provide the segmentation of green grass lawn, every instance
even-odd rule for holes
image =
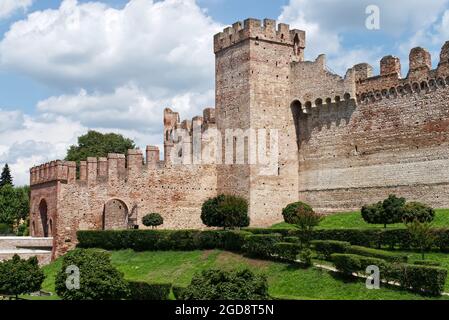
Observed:
[[[170,282],[175,285],[182,286],[188,286],[194,273],[210,268],[217,268],[227,270],[235,268],[249,268],[258,273],[267,274],[269,285],[269,292],[273,297],[285,299],[336,299],[340,300],[347,299],[361,300],[400,299],[408,300],[415,299],[427,299],[419,295],[389,287],[383,287],[379,290],[367,290],[364,282],[358,280],[346,282],[336,277],[333,273],[315,268],[303,269],[297,266],[283,263],[250,259],[237,254],[217,250],[205,251],[177,252],[134,252],[130,250],[111,252],[112,262],[118,269],[124,273],[126,279],[147,281],[155,283],[163,283]],[[44,268],[46,279],[43,285],[43,290],[55,293],[54,286],[55,275],[61,266],[62,261],[58,260]],[[445,296],[437,299],[446,299]]]
[[[346,213],[340,213],[334,214],[327,216],[320,222],[319,229],[342,229],[369,228],[373,229],[378,228],[383,228],[383,225],[375,225],[366,223],[362,218],[360,212],[350,212]],[[432,225],[437,228],[440,227],[449,227],[449,209],[436,209],[436,213],[435,218]],[[284,222],[273,225],[273,228],[296,228],[293,226]],[[387,228],[405,228],[404,224],[400,223],[400,224],[387,225]]]

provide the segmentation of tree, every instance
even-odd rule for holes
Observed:
[[[402,222],[403,209],[405,204],[405,198],[399,198],[394,195],[389,195],[389,197],[382,202],[379,202],[375,204],[363,206],[361,210],[362,217],[367,223],[372,224],[383,224],[385,229],[387,226],[387,224],[391,224],[398,223]]]
[[[72,145],[68,150],[66,160],[79,162],[80,161],[85,160],[89,157],[107,157],[108,153],[115,153],[126,154],[129,149],[135,149],[135,143],[130,139],[126,138],[119,134],[112,133],[104,134],[94,131],[88,131],[88,133],[79,137],[78,138],[78,145]]]
[[[300,239],[302,244],[308,246],[311,239],[312,233],[314,227],[318,226],[322,218],[322,216],[318,214],[313,210],[311,206],[305,203],[301,202],[296,202],[288,205],[282,212],[285,222],[287,223],[296,225],[301,231],[300,235]]]
[[[4,164],[6,165],[4,166],[0,177],[0,188],[8,184],[12,186],[13,186],[13,182],[10,170],[8,164]]]
[[[250,219],[248,215],[248,202],[243,198],[230,195],[220,195],[203,203],[201,214],[201,219],[206,226],[213,227],[233,228],[246,227],[250,225]]]
[[[436,238],[432,231],[431,224],[427,222],[421,222],[417,219],[412,222],[407,224],[406,224],[408,231],[411,236],[411,243],[413,248],[420,250],[422,256],[422,260],[426,259],[425,258],[425,252],[431,249],[431,248],[435,242]]]
[[[409,223],[415,221],[413,220],[417,220],[420,222],[429,222],[429,223],[433,221],[435,216],[435,210],[431,207],[419,202],[409,202],[404,206],[403,211],[402,219],[405,223]]]
[[[186,289],[182,290],[181,299],[184,300],[265,300],[269,298],[267,280],[264,275],[256,275],[248,269],[237,271],[227,271],[210,269],[195,275],[192,280],[190,285]]]
[[[127,298],[129,294],[129,290],[128,285],[124,279],[123,274],[116,269],[111,263],[109,253],[93,249],[76,249],[69,252],[63,257],[62,266],[56,277],[55,285],[57,294],[64,300],[119,300]],[[66,272],[72,270],[68,267],[79,269],[79,287],[69,289],[66,284],[66,281],[69,276],[76,276]]]
[[[14,295],[17,300],[18,295],[39,291],[45,278],[43,271],[39,269],[37,257],[33,257],[27,260],[21,259],[18,255],[14,255],[11,260],[0,262],[0,294],[7,295]]]
[[[142,218],[142,222],[145,226],[154,228],[155,227],[162,225],[164,222],[164,221],[161,215],[157,213],[151,213],[147,215],[146,215]]]
[[[29,187],[25,187],[15,188],[11,185],[8,184],[1,188],[0,189],[0,223],[4,223],[11,226],[18,225],[21,220],[25,220],[29,214]]]

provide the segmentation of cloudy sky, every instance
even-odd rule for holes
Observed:
[[[449,0],[195,0],[77,0],[0,0],[0,166],[10,163],[16,184],[27,184],[28,170],[31,166],[63,157],[68,146],[76,142],[76,137],[90,129],[106,132],[118,132],[133,138],[142,149],[148,144],[160,145],[162,141],[162,110],[169,105],[181,113],[182,117],[189,118],[200,113],[204,107],[214,106],[214,58],[212,50],[212,36],[230,23],[250,17],[276,19],[307,31],[306,59],[314,59],[320,53],[327,53],[329,69],[341,74],[356,63],[369,62],[378,70],[378,62],[384,55],[393,54],[401,57],[404,76],[407,72],[408,53],[412,47],[423,46],[432,52],[434,66],[438,63],[440,49],[445,40],[449,40]],[[380,8],[380,30],[369,30],[365,27],[366,7],[374,4]]]

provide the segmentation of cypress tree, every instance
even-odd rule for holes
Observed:
[[[13,186],[12,178],[10,170],[8,164],[4,164],[6,165],[4,166],[0,177],[0,188],[8,184],[12,186]]]

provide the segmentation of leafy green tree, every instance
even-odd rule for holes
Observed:
[[[8,184],[1,188],[0,189],[0,223],[4,223],[11,226],[18,225],[21,220],[25,220],[29,214],[29,187],[25,187],[15,188],[11,185]]]
[[[244,198],[230,195],[220,195],[216,197],[208,200],[202,205],[201,219],[206,226],[213,227],[233,228],[246,227],[250,225],[250,219],[248,215],[248,203]]]
[[[417,220],[420,222],[433,222],[435,215],[435,210],[431,207],[425,204],[418,202],[409,202],[404,206],[403,210],[402,219],[405,223],[409,223],[415,221],[413,220]]]
[[[88,131],[88,133],[79,137],[78,138],[78,144],[71,146],[68,150],[66,160],[79,162],[80,161],[85,160],[89,157],[106,157],[110,153],[115,153],[126,154],[129,149],[135,149],[135,143],[130,139],[126,138],[119,134],[111,133],[105,134],[95,131]]]
[[[263,275],[256,275],[248,269],[237,271],[227,271],[210,269],[195,275],[192,280],[190,285],[186,288],[182,290],[181,299],[184,300],[265,300],[269,299],[267,278]]]
[[[57,294],[64,300],[117,300],[126,299],[129,294],[128,283],[124,280],[123,273],[119,272],[111,263],[109,253],[93,249],[76,249],[69,252],[63,257],[62,266],[56,277],[55,285]],[[79,288],[68,288],[66,284],[67,277],[72,275],[68,273],[69,267],[77,267],[79,271]]]
[[[146,215],[142,218],[142,222],[145,226],[154,228],[163,224],[164,222],[164,221],[161,215],[157,213],[151,213],[147,215]]]
[[[4,164],[6,165],[4,166],[0,177],[0,188],[8,184],[12,186],[13,186],[13,182],[10,170],[8,164]]]
[[[432,231],[431,224],[427,222],[421,222],[417,219],[412,222],[407,224],[406,225],[408,230],[411,236],[412,242],[411,241],[412,247],[420,251],[422,256],[422,260],[426,259],[425,258],[425,252],[430,250],[435,242],[436,238]]]
[[[387,226],[387,224],[391,224],[398,223],[402,222],[402,218],[404,207],[406,200],[403,198],[399,198],[394,195],[389,195],[389,197],[382,202],[380,202],[371,205],[363,206],[361,210],[362,217],[367,223],[372,224],[383,224],[385,229]]]
[[[0,294],[7,295],[14,295],[17,300],[18,295],[39,291],[45,278],[43,271],[38,267],[38,261],[36,257],[31,258],[27,260],[21,259],[18,255],[14,255],[11,260],[0,262]]]
[[[308,246],[310,242],[312,234],[313,228],[319,225],[322,218],[322,216],[318,214],[313,210],[311,206],[305,203],[301,202],[296,202],[288,205],[282,212],[285,222],[287,223],[296,225],[300,231],[300,238],[302,245]]]

